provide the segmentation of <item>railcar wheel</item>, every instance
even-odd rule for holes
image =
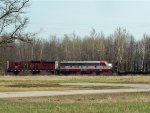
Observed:
[[[97,77],[99,74],[100,76],[100,72],[96,72]]]

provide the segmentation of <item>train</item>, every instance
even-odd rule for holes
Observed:
[[[109,74],[113,73],[113,68],[112,64],[106,61],[21,61],[17,62],[11,61],[7,61],[7,71],[8,73],[12,73],[16,75],[20,73],[31,72],[29,73],[35,74],[39,74],[43,72],[49,73],[52,74],[60,75],[75,74],[94,74],[98,75],[103,73]]]
[[[115,74],[119,75],[136,74],[150,74],[150,60],[142,61],[125,61],[120,63],[118,62],[109,63],[108,61],[65,61],[67,60],[59,61],[46,61],[40,60],[42,61],[21,61],[17,62],[11,61],[7,61],[7,68],[6,70],[8,73],[12,73],[16,75],[22,73],[43,74],[42,73],[58,75],[63,75],[76,74],[81,75],[79,74],[84,74],[101,75],[99,74],[107,75],[111,75]]]

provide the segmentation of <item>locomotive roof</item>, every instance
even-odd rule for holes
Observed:
[[[100,63],[104,62],[107,63],[107,61],[61,61],[61,63]]]

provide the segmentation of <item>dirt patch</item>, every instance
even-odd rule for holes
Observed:
[[[15,85],[8,85],[5,87],[18,87],[19,89],[19,87],[23,88],[27,88],[38,87],[65,87],[58,84],[17,84]]]
[[[53,88],[59,88],[74,89],[119,89],[123,88],[124,89],[129,87],[115,86],[87,86],[75,85],[77,86],[73,85],[67,85],[53,84],[16,84],[14,85],[8,85],[5,87],[18,88],[46,88],[44,87]]]

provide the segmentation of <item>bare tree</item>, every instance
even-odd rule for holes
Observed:
[[[123,29],[119,28],[115,31],[114,37],[115,39],[114,43],[114,47],[116,51],[115,50],[116,59],[120,64],[123,60],[125,49],[126,43],[126,39],[128,35],[125,29],[121,30]]]
[[[13,43],[17,40],[25,42],[29,42],[31,41],[30,37],[31,38],[30,34],[24,34],[23,31],[26,26],[28,22],[28,18],[26,17],[25,16],[25,11],[26,9],[29,5],[29,0],[0,0],[0,46],[1,50],[0,52],[4,54],[2,55],[0,60],[1,64],[0,67],[2,67],[1,70],[3,70],[5,66],[5,61],[6,63],[7,58],[6,54],[7,48],[8,47],[12,46],[12,42]]]
[[[25,27],[26,26],[28,22],[28,18],[23,15],[26,13],[25,10],[29,5],[29,0],[0,0],[0,45],[2,45],[6,44],[11,43],[15,40],[27,41],[29,40],[25,38],[27,37],[22,37],[22,32]]]

